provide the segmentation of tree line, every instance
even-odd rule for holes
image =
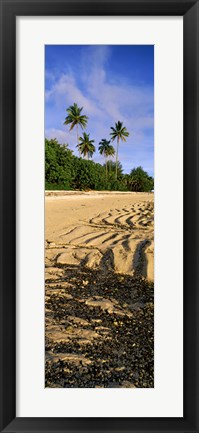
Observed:
[[[45,139],[45,185],[46,189],[63,190],[107,190],[130,191],[135,191],[139,192],[144,191],[148,192],[154,189],[154,181],[142,167],[138,167],[131,170],[130,174],[124,174],[122,166],[118,159],[114,162],[112,160],[108,160],[108,156],[114,155],[113,150],[111,155],[108,140],[104,139],[99,143],[99,152],[105,156],[106,160],[104,165],[96,163],[88,158],[86,153],[86,159],[73,155],[73,151],[69,149],[68,144],[62,145],[55,139]],[[83,147],[79,149],[81,155],[85,155],[85,149]],[[82,141],[78,140],[78,147],[81,142]]]
[[[83,131],[87,127],[88,117],[82,113],[83,107],[78,107],[77,102],[66,109],[67,115],[63,124],[70,126],[69,131],[76,127],[77,141],[77,146],[79,153],[79,158],[73,155],[73,151],[69,149],[68,144],[64,145],[59,144],[56,139],[50,140],[45,139],[45,175],[46,189],[89,189],[100,190],[143,191],[151,191],[153,188],[153,178],[148,175],[141,167],[134,168],[130,174],[124,174],[121,163],[118,160],[118,154],[120,141],[124,141],[129,137],[129,133],[121,121],[115,122],[115,126],[110,128],[110,140],[104,137],[99,143],[98,149],[100,154],[104,156],[105,160],[105,164],[101,165],[90,160],[96,151],[95,140],[90,139],[90,134]],[[111,143],[116,140],[116,151]],[[82,129],[82,136],[79,135],[79,129]],[[115,162],[109,159],[115,156]]]

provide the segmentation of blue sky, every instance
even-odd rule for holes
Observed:
[[[119,150],[119,160],[122,164],[125,173],[129,173],[131,169],[140,165],[152,176],[154,172],[154,48],[150,45],[121,45],[117,46],[95,45],[46,45],[45,50],[45,136],[50,139],[55,137],[61,143],[68,143],[74,154],[78,156],[76,130],[69,131],[69,126],[64,125],[64,121],[67,114],[66,109],[75,102],[83,108],[82,114],[86,114],[89,118],[86,131],[94,141],[97,150],[99,142],[102,138],[110,139],[110,128],[119,120],[123,122],[130,134],[126,142],[121,142]],[[104,163],[103,157],[96,152],[92,159],[97,162]]]

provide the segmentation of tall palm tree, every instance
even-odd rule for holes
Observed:
[[[82,137],[79,138],[79,143],[78,145],[80,153],[84,155],[85,158],[86,156],[88,160],[90,156],[91,158],[92,156],[95,151],[94,140],[90,140],[90,134],[88,134],[84,132]]]
[[[115,150],[113,146],[111,145],[110,144],[111,141],[109,140],[103,139],[99,142],[99,146],[98,149],[100,154],[105,156],[106,168],[106,179],[107,177],[107,160],[109,156],[113,156],[115,154]]]
[[[111,127],[112,131],[110,134],[112,138],[112,141],[116,139],[117,138],[116,158],[116,178],[117,180],[117,175],[118,157],[118,152],[120,139],[126,142],[126,137],[130,136],[129,135],[129,133],[126,128],[126,127],[123,126],[123,122],[117,121],[119,122],[115,123],[115,127]]]
[[[81,113],[83,109],[83,107],[78,107],[77,103],[75,103],[68,108],[66,110],[68,114],[65,120],[64,124],[66,125],[70,124],[71,125],[69,131],[71,131],[76,125],[77,137],[77,146],[79,149],[79,141],[78,128],[78,124],[84,130],[87,124],[88,118],[86,115],[82,115]]]

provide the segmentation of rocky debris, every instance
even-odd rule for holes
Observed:
[[[99,388],[126,387],[124,388],[143,387],[149,388],[154,386],[154,356],[153,352],[154,344],[153,321],[153,283],[139,276],[124,275],[109,271],[105,272],[101,270],[72,265],[57,265],[51,282],[49,275],[46,284],[46,357],[45,375],[46,387]],[[57,274],[57,283],[54,278]]]

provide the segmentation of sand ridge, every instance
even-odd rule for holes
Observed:
[[[73,194],[73,199],[71,202],[71,194],[65,194],[65,201],[61,192],[61,201],[57,198],[55,203],[51,199],[51,195],[46,202],[47,218],[46,243],[46,260],[48,265],[56,264],[79,265],[86,266],[90,268],[100,268],[131,275],[137,273],[149,279],[153,280],[154,276],[154,247],[153,243],[154,235],[154,206],[152,194],[117,194],[113,193],[109,195],[90,193],[78,195]],[[54,208],[54,225],[51,224],[47,214]],[[65,223],[60,228],[58,220],[62,217]],[[92,206],[89,205],[92,198]],[[60,197],[57,192],[56,197]],[[58,223],[56,228],[55,221]]]

